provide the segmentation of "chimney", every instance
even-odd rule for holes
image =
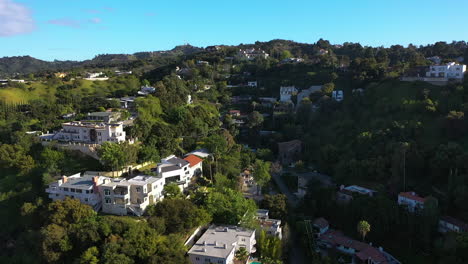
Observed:
[[[159,175],[162,171],[162,170],[161,166],[158,166],[157,168],[157,172]]]
[[[62,182],[65,183],[67,182],[68,178],[67,176],[62,176]]]
[[[93,185],[96,186],[98,185],[99,177],[100,176],[93,176],[92,181],[93,181]]]

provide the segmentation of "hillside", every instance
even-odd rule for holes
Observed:
[[[46,61],[37,59],[30,56],[22,56],[6,57],[0,58],[0,77],[5,77],[18,74],[21,75],[39,72],[68,70],[73,68],[82,67],[113,67],[123,65],[140,60],[156,59],[156,58],[176,56],[193,54],[205,50],[202,48],[196,47],[189,45],[182,45],[174,48],[174,49],[166,51],[144,52],[140,52],[132,54],[102,54],[95,56],[92,60],[78,61]]]

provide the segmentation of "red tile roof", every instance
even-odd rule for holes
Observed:
[[[184,160],[188,161],[190,163],[190,167],[192,167],[203,161],[202,159],[194,155],[190,155],[184,158]]]
[[[399,196],[404,197],[411,200],[417,201],[423,203],[426,201],[426,198],[423,198],[417,195],[416,193],[412,192],[401,192],[399,195]]]
[[[319,237],[320,240],[325,242],[335,247],[342,246],[354,249],[357,253],[356,252],[356,256],[363,261],[367,261],[368,259],[372,259],[376,263],[385,264],[389,263],[387,259],[383,253],[378,249],[369,245],[369,244],[358,241],[350,238],[346,236],[341,232],[336,230],[332,230],[330,229]]]
[[[380,263],[384,264],[389,263],[386,258],[384,254],[379,250],[378,249],[371,246],[367,246],[366,248],[356,254],[356,255],[359,259],[363,261],[368,261],[366,260],[370,259],[375,263]]]
[[[451,224],[455,226],[457,226],[463,231],[464,231],[468,230],[468,225],[464,222],[458,219],[448,216],[442,216],[440,219],[440,220]]]

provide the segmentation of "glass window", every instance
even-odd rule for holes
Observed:
[[[136,187],[136,192],[139,193],[141,192],[141,187]]]
[[[105,189],[104,192],[104,194],[108,196],[109,194],[110,196],[110,190],[109,189]]]
[[[109,198],[105,198],[105,202],[106,204],[110,204],[111,203],[111,199]]]
[[[90,191],[88,190],[84,191],[87,193],[85,194],[89,194]]]
[[[63,188],[64,191],[68,192],[69,190],[69,188]]]
[[[84,201],[87,202],[90,200],[88,198],[84,198]]]
[[[77,194],[78,193],[82,193],[82,190],[80,189],[76,189]]]
[[[71,193],[72,192],[75,192],[75,189],[74,188],[70,188]]]

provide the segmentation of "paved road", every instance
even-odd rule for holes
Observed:
[[[272,177],[282,193],[285,195],[286,195],[288,203],[293,207],[297,207],[299,201],[297,197],[292,193],[284,182],[281,177],[281,174],[275,174],[277,173],[273,174],[272,173]]]
[[[300,245],[301,243],[300,239],[300,235],[294,230],[290,229],[291,233],[290,234],[290,241],[291,245],[289,253],[289,264],[306,264],[306,257],[305,253],[303,249]],[[277,185],[282,193],[286,195],[289,205],[294,208],[298,206],[299,200],[288,188],[282,179],[280,174],[273,174],[272,176]]]
[[[290,236],[292,246],[289,253],[289,264],[302,264],[311,263],[307,259],[304,249],[300,246],[301,242],[301,235],[296,232],[295,230],[291,229],[291,238]],[[289,171],[285,170],[281,173],[277,174],[272,174],[273,179],[283,194],[286,195],[288,202],[291,207],[295,208],[299,205],[299,200],[295,194],[291,192],[281,177],[281,174]],[[333,183],[330,177],[326,175],[315,172],[298,173],[291,171],[292,174],[302,177],[309,180],[314,179],[319,181],[326,185],[332,185]]]

